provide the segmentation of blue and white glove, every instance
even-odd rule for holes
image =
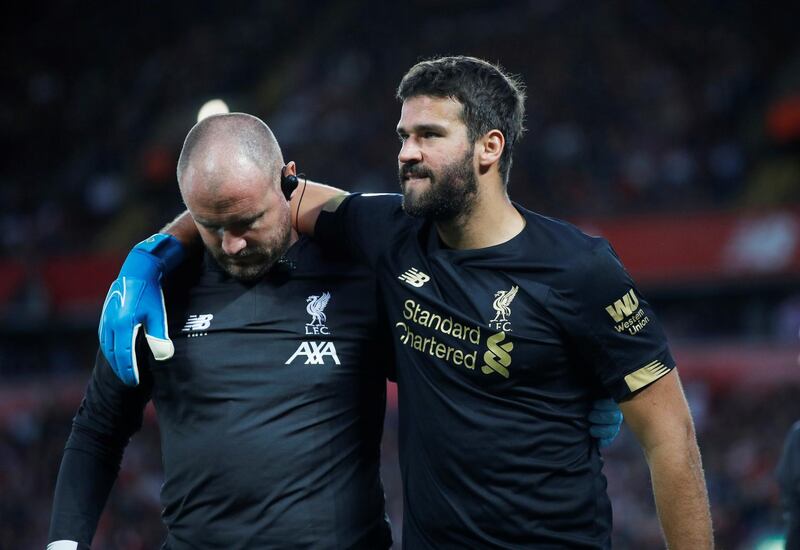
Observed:
[[[594,400],[593,407],[589,414],[590,428],[590,433],[592,437],[599,440],[599,447],[604,448],[610,445],[619,432],[621,424],[623,420],[623,414],[614,400],[609,398]]]
[[[174,346],[169,338],[167,320],[163,294],[160,283],[164,275],[180,264],[185,254],[182,244],[173,236],[159,233],[137,244],[128,255],[117,278],[110,287],[103,306],[98,332],[101,350],[116,374],[126,385],[135,386],[139,384],[139,373],[135,351],[135,342],[140,328],[144,326],[146,341],[156,360],[162,361],[171,358],[174,353]]]

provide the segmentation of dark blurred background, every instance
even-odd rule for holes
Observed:
[[[666,326],[694,414],[704,460],[719,549],[781,548],[782,522],[773,472],[785,433],[800,413],[800,72],[799,9],[773,3],[748,1],[415,0],[394,4],[353,0],[245,2],[84,2],[65,0],[15,6],[20,15],[0,19],[2,58],[0,202],[0,548],[44,548],[60,454],[89,375],[96,346],[95,331],[103,296],[129,247],[158,229],[182,209],[174,174],[181,142],[207,100],[222,99],[233,110],[259,115],[273,128],[287,156],[312,178],[355,191],[396,191],[396,127],[400,110],[393,91],[406,70],[418,60],[436,55],[467,54],[498,62],[528,84],[527,134],[516,148],[509,190],[512,198],[530,209],[569,220],[610,239]],[[97,549],[157,548],[163,535],[158,496],[161,480],[157,422],[151,408],[143,431],[134,438],[94,543]],[[614,509],[614,548],[641,549],[661,547],[645,461],[634,439],[626,430],[604,455]],[[395,444],[396,416],[393,403],[387,412],[384,479],[397,540],[402,510]]]

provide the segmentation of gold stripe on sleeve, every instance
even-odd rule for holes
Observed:
[[[626,375],[624,379],[630,391],[634,392],[648,385],[668,373],[670,369],[658,360],[649,363],[632,373]]]

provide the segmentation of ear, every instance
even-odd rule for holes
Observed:
[[[285,166],[284,171],[284,175],[288,176],[289,175],[297,175],[296,169],[296,165],[295,161],[289,161]]]
[[[482,171],[486,170],[494,164],[498,163],[505,146],[505,138],[501,131],[497,129],[493,129],[482,136],[476,143],[476,152],[478,164]]]

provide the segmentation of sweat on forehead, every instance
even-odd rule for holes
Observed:
[[[178,162],[177,175],[179,184],[183,185],[184,174],[188,168],[204,172],[213,177],[214,171],[221,172],[217,176],[225,176],[224,172],[236,171],[255,167],[262,170],[267,174],[278,174],[283,164],[283,157],[277,140],[267,125],[256,117],[243,113],[231,113],[211,116],[199,122],[191,129],[186,138]]]

